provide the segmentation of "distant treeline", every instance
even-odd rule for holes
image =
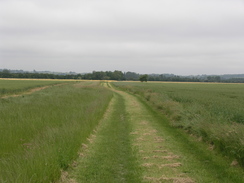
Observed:
[[[73,73],[63,74],[44,73],[34,72],[11,72],[11,70],[5,69],[1,70],[0,71],[0,78],[23,78],[44,79],[75,79],[96,80],[117,80],[122,81],[124,80],[139,81],[139,77],[143,75],[133,72],[124,72],[116,70],[112,72],[113,71],[93,71],[92,73],[80,74]],[[146,77],[148,81],[163,81],[184,82],[216,82],[237,83],[244,83],[244,75],[240,75],[240,77],[236,78],[217,76],[199,75],[201,76],[179,76],[172,74],[150,74]]]

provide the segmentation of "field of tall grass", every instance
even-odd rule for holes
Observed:
[[[113,83],[116,87],[140,96],[147,101],[150,105],[163,113],[170,118],[171,125],[176,127],[181,128],[200,139],[210,144],[210,148],[218,151],[237,161],[244,168],[244,84],[230,84],[198,83],[158,83],[120,82],[115,82]]]
[[[112,92],[102,87],[101,88],[99,83],[78,82],[64,85],[56,85],[28,95],[16,97],[4,98],[0,98],[0,182],[13,182],[17,183],[40,182],[54,182],[59,179],[62,171],[66,169],[73,160],[77,158],[79,149],[94,129],[103,115],[112,96]],[[39,81],[32,81],[36,82],[35,86],[40,85]]]
[[[19,80],[21,79],[17,80],[0,79],[0,97],[6,95],[13,94],[17,94],[22,92],[33,88],[40,87],[44,86],[57,84],[60,83],[64,83],[64,81],[52,80]]]

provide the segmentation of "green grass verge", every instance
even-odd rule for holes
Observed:
[[[85,141],[102,117],[112,96],[112,92],[97,85],[84,85],[82,83],[55,86],[36,92],[31,95],[1,99],[0,112],[1,119],[0,120],[0,182],[13,182],[17,183],[40,182],[52,182],[59,179],[62,169],[66,169],[73,160],[77,158],[77,153],[80,147],[81,143]]]

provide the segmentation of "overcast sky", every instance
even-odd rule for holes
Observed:
[[[11,69],[60,71],[65,72],[73,71],[80,73],[85,72],[114,70],[131,71],[141,73],[171,73],[180,75],[201,74],[227,74],[244,73],[244,0],[51,0],[0,0],[0,69],[6,68]]]

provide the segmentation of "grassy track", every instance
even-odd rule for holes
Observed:
[[[242,182],[243,178],[243,172],[240,168],[239,170],[230,166],[230,161],[226,163],[226,159],[219,156],[208,150],[207,151],[207,146],[198,142],[170,126],[167,119],[153,111],[149,107],[133,96],[123,93],[124,97],[127,102],[127,109],[132,121],[134,130],[132,134],[134,137],[134,142],[135,148],[138,148],[139,156],[141,160],[141,165],[144,169],[143,176],[145,182],[221,182]]]
[[[115,94],[114,100],[108,111],[106,116],[100,125],[95,135],[89,140],[91,143],[83,146],[79,160],[75,163],[75,167],[73,171],[71,170],[69,176],[62,182],[143,182],[182,182],[186,183],[201,182],[206,182],[227,183],[231,182],[240,183],[243,181],[243,171],[238,168],[230,166],[230,161],[213,152],[208,150],[206,145],[197,141],[178,130],[170,126],[168,120],[153,110],[145,103],[136,97],[125,92],[120,91],[113,89],[108,83],[108,85]]]
[[[140,170],[136,162],[136,159],[132,150],[130,138],[131,126],[128,121],[123,98],[119,95],[115,94],[112,102],[107,112],[105,117],[99,126],[95,135],[92,139],[90,139],[91,144],[89,144],[88,148],[83,148],[82,155],[78,162],[78,166],[75,168],[75,172],[72,173],[72,177],[78,182],[97,182],[101,183],[128,182],[141,182],[139,174],[140,174]],[[63,182],[70,182],[70,179],[66,180],[63,180]]]
[[[242,183],[244,178],[243,170],[237,166],[230,166],[231,160],[218,154],[214,151],[209,150],[207,145],[171,126],[168,119],[150,106],[138,96],[114,89],[108,82],[104,84],[109,90],[99,86],[99,82],[80,82],[54,86],[25,96],[5,98],[0,98],[0,182],[7,183],[30,183],[34,182],[38,183],[55,182],[61,177],[60,182],[64,183],[95,182],[100,183],[129,182],[133,183],[144,182],[155,182],[194,183],[192,182]]]
[[[233,160],[237,160],[242,167],[244,167],[244,97],[243,93],[244,89],[244,84],[220,84],[208,83],[210,84],[202,83],[155,83],[151,82],[147,83],[131,82],[117,82],[113,84],[121,89],[140,96],[142,98],[152,107],[167,116],[170,120],[170,124],[175,127],[183,129],[189,133],[210,144],[212,148],[229,157]]]

